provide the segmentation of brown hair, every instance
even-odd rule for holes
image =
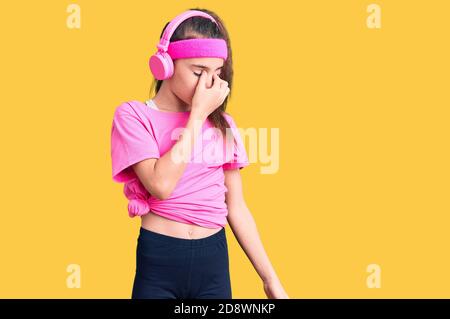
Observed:
[[[228,123],[221,112],[225,112],[229,97],[231,97],[233,78],[232,53],[230,43],[229,35],[222,20],[212,11],[205,9],[194,8],[188,10],[195,10],[202,11],[212,16],[217,21],[217,26],[214,22],[207,18],[198,16],[191,17],[182,22],[176,29],[170,38],[170,42],[186,39],[199,38],[217,38],[226,40],[228,51],[228,55],[221,72],[221,78],[228,82],[228,86],[230,90],[228,96],[224,99],[223,103],[208,116],[214,127],[219,128],[221,132],[225,135],[226,129],[230,127]],[[162,85],[162,80],[158,80],[154,79],[150,91],[150,96],[153,90],[157,93]],[[167,22],[161,33],[160,38],[161,40],[164,31],[170,22]]]

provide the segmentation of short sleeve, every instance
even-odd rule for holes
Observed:
[[[244,167],[249,165],[249,161],[241,135],[233,119],[230,115],[225,115],[227,120],[230,125],[231,132],[234,137],[232,152],[231,160],[225,162],[222,166],[224,170],[234,169],[238,168],[241,169]]]
[[[112,171],[112,177],[115,182],[126,182],[137,177],[131,166],[136,163],[148,158],[160,158],[160,154],[157,142],[152,129],[145,126],[144,123],[137,113],[129,103],[125,102],[115,109],[111,131],[111,149]]]
[[[126,198],[130,200],[133,199],[137,199],[146,200],[151,196],[139,180],[140,179],[136,178],[134,179],[129,181],[124,184],[124,188],[123,191]]]

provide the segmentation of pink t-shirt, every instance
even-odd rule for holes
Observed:
[[[144,199],[152,212],[166,218],[189,224],[194,224],[209,228],[220,228],[226,225],[228,212],[225,200],[225,193],[227,189],[224,183],[224,170],[238,168],[240,169],[250,164],[238,129],[232,117],[228,113],[223,113],[231,128],[226,130],[230,133],[231,141],[220,134],[220,130],[214,127],[208,119],[203,123],[201,136],[193,150],[191,159],[187,164],[184,172],[169,198],[160,200],[150,194],[138,196],[140,200]],[[125,183],[125,193],[128,198],[135,198],[130,192],[146,191],[137,177],[131,165],[148,158],[159,158],[172,148],[189,119],[190,112],[168,112],[152,108],[140,101],[129,101],[121,104],[115,109],[111,131],[111,143],[112,177],[115,182]]]

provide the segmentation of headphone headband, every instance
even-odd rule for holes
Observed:
[[[173,60],[179,58],[202,57],[217,57],[227,59],[228,50],[226,41],[223,39],[208,38],[188,39],[170,42],[170,39],[178,26],[187,19],[194,16],[201,16],[209,19],[219,26],[216,20],[210,15],[202,11],[196,10],[187,10],[171,20],[165,29],[157,47],[158,51],[150,57],[149,62],[150,70],[157,80],[163,80],[168,79],[174,74],[174,64]]]
[[[207,18],[217,24],[214,18],[210,15],[202,11],[196,10],[188,10],[175,17],[174,19],[170,21],[169,25],[167,26],[159,43],[157,46],[158,50],[162,51],[167,52],[171,37],[175,31],[178,26],[184,21],[189,18],[195,16],[199,16]]]

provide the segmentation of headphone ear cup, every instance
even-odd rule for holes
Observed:
[[[164,80],[169,78],[173,75],[174,69],[173,61],[168,53],[164,52],[158,52],[149,58],[149,66],[154,77],[158,80]]]

